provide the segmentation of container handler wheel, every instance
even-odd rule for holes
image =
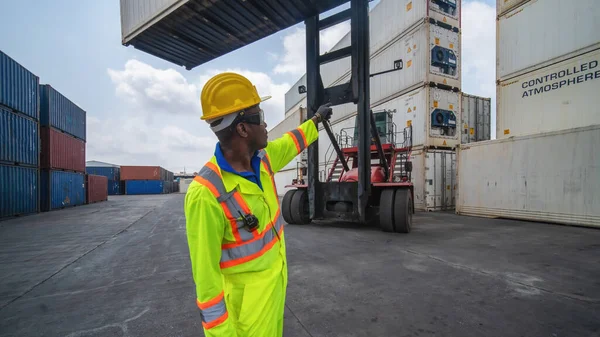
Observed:
[[[309,211],[309,206],[308,193],[304,188],[296,190],[291,199],[291,217],[294,224],[302,225],[307,224],[311,222]]]
[[[294,221],[292,217],[291,212],[292,206],[291,208],[292,199],[294,195],[297,190],[293,189],[295,190],[290,190],[285,194],[281,204],[282,210],[282,215],[285,222],[289,224],[294,224]]]
[[[394,231],[398,233],[410,233],[412,225],[413,205],[412,197],[410,189],[405,188],[401,188],[396,190],[394,204]]]
[[[379,221],[381,229],[385,232],[394,232],[394,207],[395,195],[396,189],[386,189],[381,192],[379,211]]]

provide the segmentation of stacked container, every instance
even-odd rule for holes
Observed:
[[[461,128],[461,144],[465,144],[480,141],[491,140],[491,98],[486,98],[462,93],[461,116],[460,126]]]
[[[86,204],[109,200],[108,199],[108,177],[100,175],[86,174]]]
[[[129,195],[152,194],[163,194],[172,193],[173,185],[173,173],[159,166],[121,166],[120,171],[122,181],[124,181],[125,189],[125,194]]]
[[[49,85],[40,85],[39,89],[40,95],[41,153],[41,210],[46,211],[85,204],[85,150],[86,128],[86,112]]]
[[[119,195],[124,193],[121,189],[120,166],[86,166],[86,173],[89,174],[104,176],[107,178],[107,191],[108,195]]]
[[[36,213],[39,209],[39,142],[39,78],[4,53],[0,51],[0,195],[0,218]]]

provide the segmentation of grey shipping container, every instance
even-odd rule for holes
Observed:
[[[40,147],[39,124],[38,122],[24,115],[13,112],[6,108],[0,106],[0,161],[10,165],[16,165],[39,166]]]
[[[49,85],[40,85],[40,120],[42,126],[51,126],[82,140],[86,141],[86,112],[74,103],[68,99]]]
[[[39,78],[0,50],[0,104],[4,105],[16,111],[24,114],[39,121]]]
[[[471,143],[473,142],[489,140],[491,139],[491,98],[488,98],[462,93],[461,124],[460,122],[461,132],[461,144]]]
[[[0,218],[36,213],[39,211],[39,170],[36,168],[17,166],[0,165],[0,197]]]

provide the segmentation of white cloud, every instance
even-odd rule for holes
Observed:
[[[305,28],[297,28],[283,38],[284,53],[279,62],[275,67],[273,71],[277,74],[304,75],[306,67],[306,53]],[[350,31],[350,25],[347,21],[320,32],[320,49],[322,54],[328,51],[338,43],[340,39]]]

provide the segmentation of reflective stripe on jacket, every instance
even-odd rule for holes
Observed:
[[[287,285],[287,264],[285,255],[284,225],[273,175],[285,166],[303,150],[318,138],[318,132],[314,122],[308,120],[297,128],[270,142],[266,148],[260,151],[261,163],[260,175],[263,191],[254,183],[238,175],[220,169],[214,156],[202,169],[188,189],[185,199],[186,228],[194,281],[196,285],[197,306],[199,307],[206,336],[244,336],[251,332],[261,335],[273,327],[261,327],[266,322],[282,322],[285,290],[275,284]],[[242,216],[250,213],[258,218],[258,228],[252,232],[245,228]],[[270,301],[263,300],[270,294],[260,294],[237,292],[241,285],[246,288],[271,289]],[[249,308],[261,314],[256,316]]]

